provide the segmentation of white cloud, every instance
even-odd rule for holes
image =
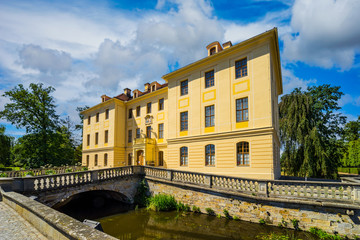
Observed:
[[[126,87],[142,90],[144,82],[161,81],[161,77],[171,69],[183,66],[206,56],[206,45],[214,41],[227,41],[238,42],[280,25],[280,34],[287,30],[286,26],[280,23],[282,19],[289,17],[289,11],[268,14],[260,22],[248,24],[237,24],[217,19],[211,2],[206,0],[159,0],[154,10],[138,10],[134,12],[110,9],[101,3],[86,7],[86,11],[79,6],[66,3],[47,4],[41,1],[27,2],[0,2],[0,69],[6,71],[6,77],[0,77],[0,86],[9,89],[21,82],[26,86],[32,82],[40,82],[56,87],[55,95],[58,113],[62,115],[70,115],[73,122],[79,119],[75,107],[87,105],[92,106],[100,102],[100,95],[116,96]]]
[[[283,67],[282,66],[283,85],[283,93],[286,94],[290,93],[294,88],[302,88],[304,91],[309,86],[316,83],[316,79],[302,79],[295,76],[291,69],[290,69]]]
[[[296,0],[292,9],[291,32],[283,36],[284,46],[284,55],[287,60],[294,61],[301,61],[308,64],[327,68],[338,67],[344,70],[350,69],[354,65],[355,54],[360,51],[360,29],[358,25],[360,21],[360,1],[356,0],[344,0],[340,1],[330,0],[319,0],[315,1],[307,0]]]
[[[70,54],[50,49],[44,49],[39,46],[31,45],[26,45],[20,50],[19,54],[21,63],[24,68],[30,68],[37,69],[42,72],[56,72],[67,71],[71,69],[72,60]]]

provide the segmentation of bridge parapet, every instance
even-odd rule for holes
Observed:
[[[48,175],[48,171],[49,172],[56,174],[60,174],[70,172],[76,172],[83,171],[83,168],[85,167],[79,166],[66,166],[62,167],[42,168],[25,170],[13,171],[9,171],[3,172],[7,177],[11,178],[20,177],[24,177],[27,173],[32,172],[30,173],[34,176],[37,176]]]
[[[135,174],[132,166],[128,167],[123,167],[104,169],[89,171],[78,172],[68,173],[53,175],[47,175],[30,177],[18,178],[14,178],[13,187],[13,191],[25,193],[34,192],[38,192],[61,189],[75,186],[93,183],[109,180],[124,176],[129,176]]]
[[[177,182],[189,185],[193,185],[225,191],[235,192],[244,195],[253,196],[271,199],[271,198],[284,199],[324,202],[343,203],[360,203],[360,184],[345,183],[337,182],[300,181],[278,180],[260,180],[207,174],[201,173],[154,168],[146,166],[144,171],[147,178],[161,179],[175,183]]]
[[[125,167],[121,167],[69,173],[19,178],[14,178],[11,190],[24,193],[38,192],[61,189],[80,185],[89,184],[115,179],[125,176],[140,175],[144,175],[148,178],[163,180],[176,184],[177,183],[226,192],[231,192],[240,194],[246,197],[260,197],[263,199],[274,200],[278,199],[282,200],[287,199],[298,201],[298,200],[313,202],[343,204],[356,203],[360,207],[360,184],[354,183],[331,182],[311,181],[285,180],[265,180],[249,179],[234,177],[209,174],[160,168],[145,166],[129,166]]]

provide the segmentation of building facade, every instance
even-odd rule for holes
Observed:
[[[83,164],[92,169],[132,165],[147,165],[182,170],[248,178],[273,179],[280,177],[280,155],[278,107],[278,97],[282,92],[282,83],[277,30],[276,28],[232,46],[231,42],[222,43],[215,42],[207,46],[209,56],[163,76],[165,84],[155,82],[145,83],[145,91],[125,89],[123,93],[113,98],[103,95],[101,103],[82,112],[84,116],[83,145]]]

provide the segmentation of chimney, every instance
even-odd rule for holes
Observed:
[[[131,89],[127,88],[124,89],[124,93],[127,97],[131,97]]]
[[[110,99],[111,98],[106,95],[102,95],[101,97],[103,103],[104,102]]]
[[[219,52],[223,50],[223,49],[219,42],[217,41],[211,43],[206,47],[208,51],[208,56],[214,55],[214,54]]]
[[[144,84],[145,88],[145,92],[147,92],[150,88],[150,84],[148,83],[146,83]]]
[[[224,50],[225,49],[230,48],[232,46],[232,42],[231,41],[227,41],[229,42],[226,42],[222,44]]]

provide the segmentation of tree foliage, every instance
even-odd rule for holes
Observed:
[[[13,89],[4,93],[3,96],[9,98],[11,103],[6,104],[4,110],[0,112],[0,118],[3,118],[10,122],[18,128],[25,128],[27,134],[17,140],[15,145],[12,150],[15,165],[25,166],[30,168],[43,166],[46,164],[56,165],[73,164],[75,156],[75,142],[71,127],[71,122],[69,118],[63,120],[56,114],[54,98],[50,94],[56,90],[51,87],[44,87],[43,84],[35,84],[31,83],[27,89],[20,84]]]
[[[283,96],[279,105],[280,111],[280,136],[283,147],[283,153],[281,157],[282,166],[285,172],[290,175],[308,177],[320,177],[333,178],[337,177],[337,170],[341,154],[339,142],[337,138],[342,132],[341,124],[345,123],[345,118],[334,112],[339,109],[337,102],[343,93],[339,91],[339,87],[332,87],[328,84],[315,87],[309,87],[306,92],[300,89],[296,89],[289,94]]]
[[[360,166],[360,115],[356,121],[350,121],[345,125],[344,130],[343,138],[345,142],[344,153],[342,161],[342,166],[352,167],[356,166],[356,167]]]
[[[4,126],[0,126],[0,165],[7,166],[9,166],[11,163],[11,149],[13,141],[13,138],[9,136],[5,135],[5,128]]]

